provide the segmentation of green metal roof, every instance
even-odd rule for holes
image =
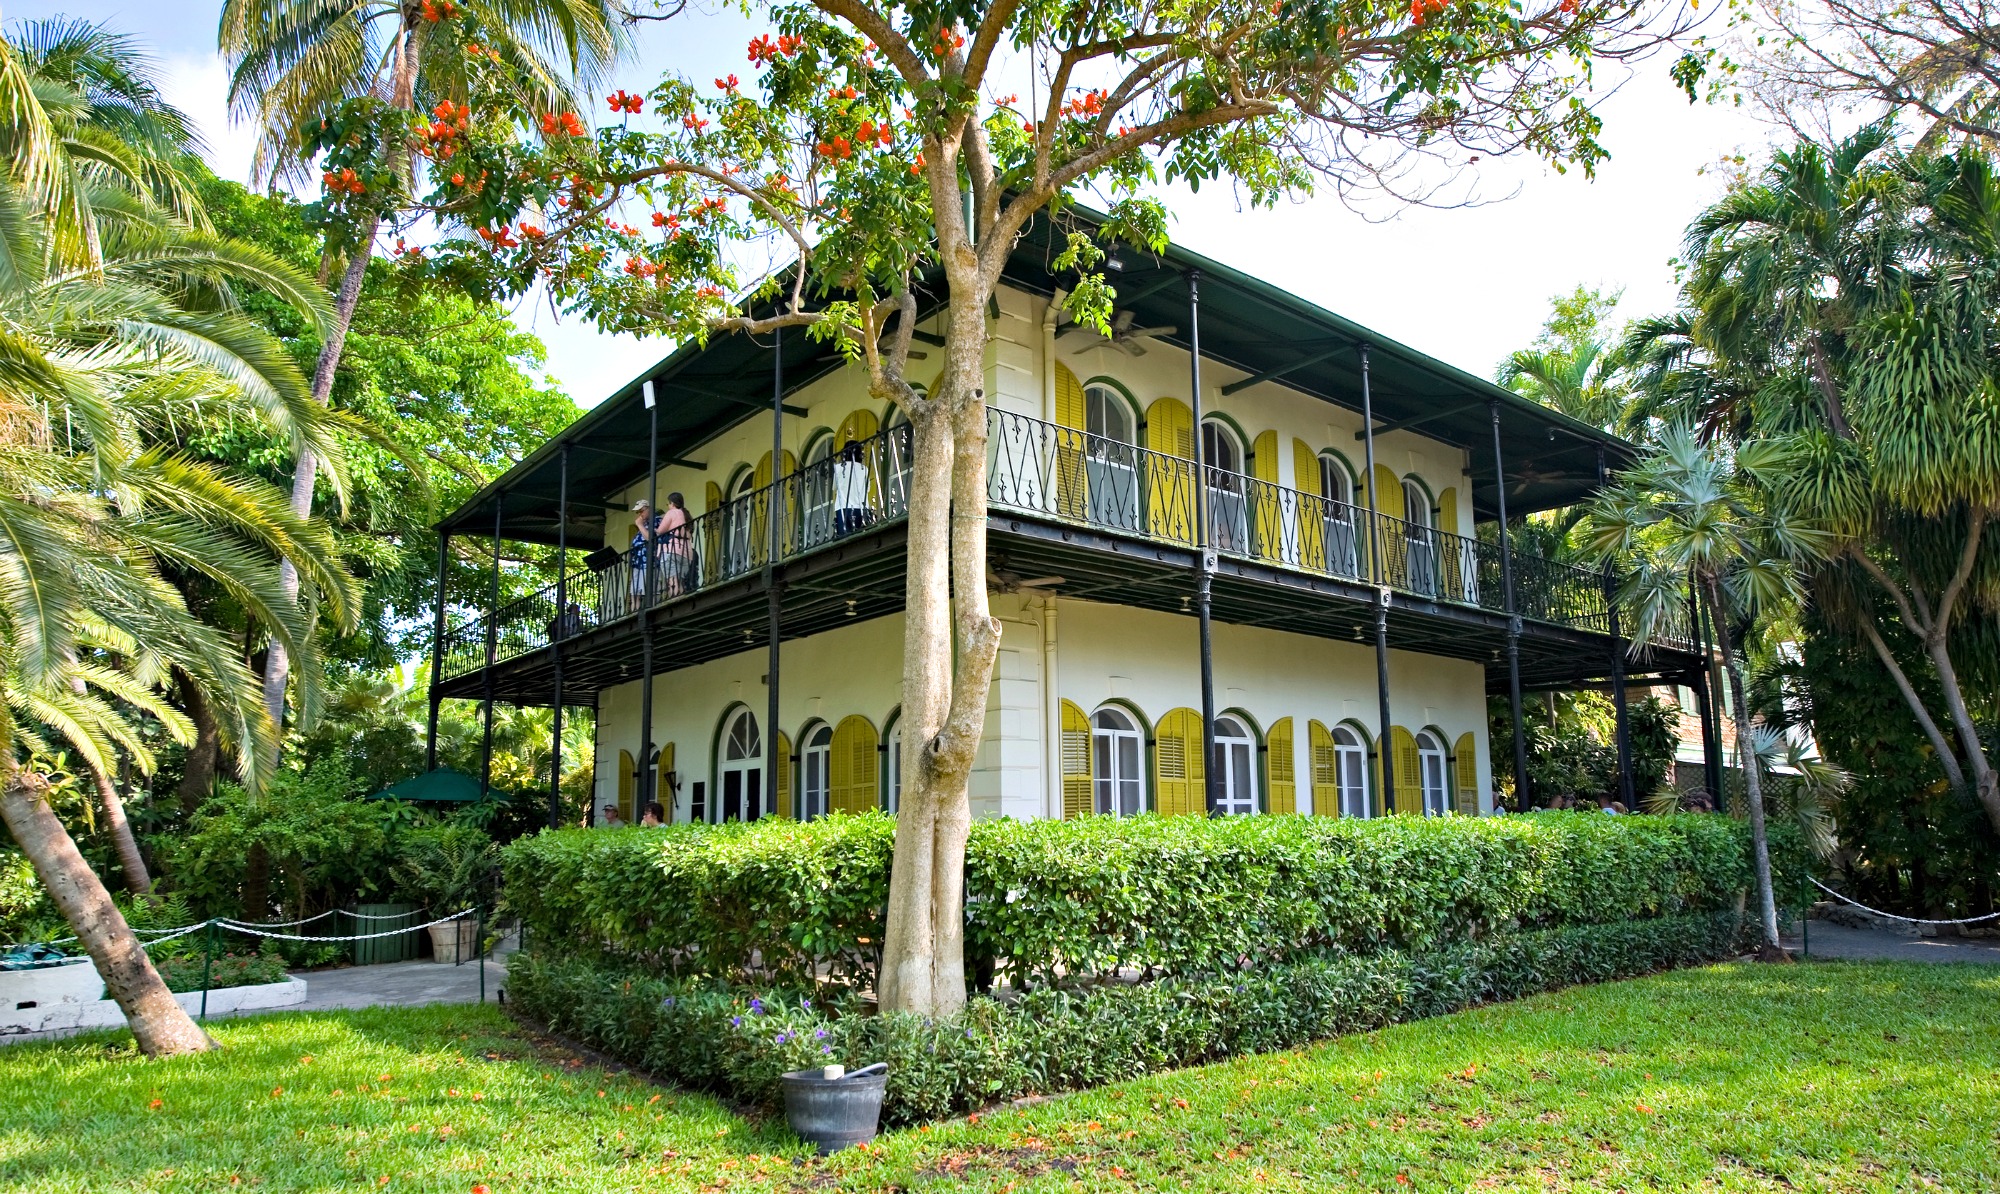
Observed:
[[[1357,412],[1361,407],[1359,348],[1369,346],[1372,405],[1379,430],[1403,427],[1471,451],[1473,508],[1481,520],[1495,516],[1493,430],[1488,403],[1498,400],[1511,515],[1572,504],[1593,491],[1600,452],[1608,468],[1628,464],[1634,451],[1622,440],[1384,336],[1231,267],[1175,245],[1158,256],[1121,246],[1116,252],[1117,308],[1134,311],[1136,325],[1174,327],[1156,339],[1188,349],[1187,271],[1200,270],[1202,356]],[[765,417],[770,408],[773,355],[770,339],[733,334],[677,348],[447,516],[439,527],[453,534],[491,535],[497,510],[502,538],[549,544],[557,542],[562,450],[569,452],[570,543],[584,547],[602,541],[604,509],[617,494],[646,475],[648,423],[641,387],[650,378],[658,394],[661,464],[694,461],[702,445],[747,419]],[[1074,282],[1051,267],[1069,229],[1094,225],[1097,215],[1072,207],[1059,217],[1039,214],[1020,238],[1003,275],[1004,284],[1046,296]],[[843,366],[836,351],[795,332],[784,343],[784,373],[788,395]],[[921,310],[935,312],[942,292],[934,279]]]

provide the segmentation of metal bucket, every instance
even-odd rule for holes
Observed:
[[[886,1086],[886,1065],[879,1063],[837,1078],[827,1079],[819,1069],[785,1072],[781,1077],[788,1121],[794,1133],[814,1145],[821,1156],[875,1139]]]

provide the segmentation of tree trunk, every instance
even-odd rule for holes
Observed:
[[[74,933],[85,947],[110,994],[123,1011],[141,1051],[151,1058],[206,1050],[215,1044],[188,1015],[168,990],[108,893],[46,803],[46,779],[7,763],[0,795],[0,814]]]
[[[2000,833],[2000,773],[1996,773],[1987,755],[1964,697],[1947,641],[1949,627],[1948,620],[1942,617],[1925,638],[1925,648],[1936,670],[1945,701],[1971,773],[1970,778],[1973,790],[1995,831]]]
[[[1951,787],[1956,791],[1963,791],[1967,787],[1965,774],[1949,742],[1915,690],[1905,671],[1872,621],[1864,617],[1860,621],[1860,627],[1880,661],[1885,667],[1930,744]]]
[[[356,311],[380,221],[370,220],[365,226],[353,250],[336,299],[333,323],[316,361],[312,395],[317,404],[327,406],[345,343]],[[265,707],[274,727],[282,732],[286,690],[290,669],[288,647],[274,635],[269,643],[263,682]],[[317,472],[317,456],[309,449],[299,451],[289,506],[299,518],[310,517]],[[279,580],[283,600],[296,604],[299,590],[298,572],[289,557],[280,559]]]
[[[133,834],[122,797],[109,775],[92,768],[92,773],[127,886],[135,895],[147,895],[153,886],[149,870]]]
[[[1787,959],[1779,935],[1760,774],[1740,666],[1734,654],[1718,581],[1712,576],[1704,579],[1711,601],[1718,647],[1730,688],[1737,742],[1737,754],[1744,778],[1753,840],[1753,854],[1762,942],[1759,953],[1760,960],[1779,961]]]
[[[220,728],[206,695],[184,672],[176,669],[174,673],[182,705],[195,729],[195,738],[186,751],[183,773],[177,789],[178,801],[183,814],[192,815],[213,793],[220,753]]]
[[[963,930],[964,854],[970,826],[969,777],[983,729],[1000,628],[989,612],[986,585],[986,418],[982,383],[985,342],[985,291],[954,278],[945,373],[935,394],[913,413],[903,701],[902,791],[877,996],[880,1008],[940,1016],[962,1008],[966,999]]]

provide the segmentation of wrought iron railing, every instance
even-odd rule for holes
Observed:
[[[792,559],[819,549],[877,523],[899,519],[908,513],[909,445],[906,425],[848,445],[831,456],[697,516],[644,549],[627,550],[605,568],[572,570],[561,587],[554,584],[502,607],[494,618],[473,618],[447,631],[442,674],[450,678],[545,648],[550,644],[756,572],[764,568],[771,549],[769,518],[777,510],[779,560]]]
[[[908,512],[910,447],[907,424],[844,447],[840,452],[698,516],[645,551],[627,551],[605,569],[572,571],[561,592],[554,585],[500,608],[489,643],[487,618],[471,619],[446,633],[444,676],[459,676],[761,570],[771,547],[768,519],[777,512],[779,561],[797,558]],[[1504,612],[1506,604],[1499,545],[1227,471],[1211,468],[1206,490],[1211,545],[1222,555],[1302,572],[1351,580],[1433,600]],[[989,503],[996,508],[1174,546],[1197,546],[1196,471],[1193,461],[1013,413],[989,410]],[[1516,612],[1527,619],[1605,633],[1612,629],[1609,579],[1599,572],[1516,552],[1514,560]],[[1692,638],[1684,626],[1661,628],[1655,639],[1680,645]]]

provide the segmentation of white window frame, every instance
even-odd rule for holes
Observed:
[[[725,725],[718,764],[717,788],[712,800],[714,818],[719,819],[725,806],[726,777],[732,774],[741,775],[739,810],[743,821],[752,821],[770,814],[774,807],[774,800],[764,773],[765,760],[760,726],[753,711],[744,705],[734,711]],[[748,723],[751,740],[746,748],[738,747],[738,729]],[[751,802],[750,777],[754,773],[757,778],[755,804]],[[738,749],[747,749],[748,755],[737,756],[732,753]]]
[[[802,735],[799,767],[798,800],[799,820],[810,820],[828,814],[830,802],[830,758],[833,727],[825,722],[816,722]]]
[[[1365,819],[1373,813],[1368,791],[1367,740],[1351,726],[1340,724],[1332,728],[1335,753],[1336,802],[1341,816]]]
[[[1442,815],[1451,809],[1450,779],[1448,762],[1449,753],[1440,736],[1429,729],[1423,729],[1416,736],[1419,765],[1418,773],[1424,815]]]
[[[883,808],[893,816],[899,811],[902,781],[901,764],[902,727],[899,719],[885,739],[886,758],[884,767]]]
[[[1218,813],[1224,815],[1249,815],[1258,812],[1257,742],[1254,735],[1243,721],[1232,714],[1216,717],[1214,737],[1217,757],[1211,761],[1211,766],[1219,769],[1221,781],[1217,786]],[[1241,751],[1245,764],[1240,777],[1246,786],[1239,790],[1237,771],[1229,765],[1230,753]]]
[[[1091,715],[1093,803],[1096,813],[1121,817],[1145,812],[1143,735],[1127,710],[1116,706],[1106,706]],[[1115,764],[1128,748],[1134,772],[1127,777]]]

